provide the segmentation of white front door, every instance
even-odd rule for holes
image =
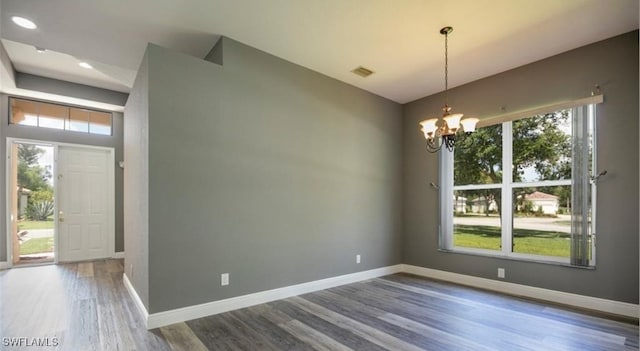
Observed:
[[[112,151],[104,149],[86,148],[71,146],[58,146],[58,163],[57,208],[59,261],[76,261],[110,257],[113,253],[113,180]]]

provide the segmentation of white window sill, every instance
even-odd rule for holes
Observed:
[[[464,248],[456,248],[452,249],[438,249],[439,252],[460,254],[493,258],[532,263],[546,264],[582,269],[595,270],[597,266],[581,266],[571,265],[568,259],[546,256],[539,256],[522,254],[512,253],[509,256],[501,252],[488,250],[480,250]]]

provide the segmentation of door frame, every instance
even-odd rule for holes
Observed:
[[[54,264],[59,264],[59,222],[58,218],[59,210],[58,181],[58,161],[59,147],[65,147],[105,151],[108,153],[107,178],[107,199],[108,203],[107,216],[107,254],[112,258],[115,254],[115,148],[71,143],[57,142],[41,140],[8,137],[6,140],[6,168],[5,189],[7,196],[5,196],[6,206],[5,230],[7,242],[7,268],[13,268],[13,240],[11,224],[11,216],[12,196],[10,196],[11,186],[11,172],[13,172],[10,155],[11,148],[14,143],[21,143],[43,145],[51,145],[54,149],[54,159],[52,172],[54,193]],[[40,264],[34,264],[32,265],[20,265],[20,267],[38,265]]]

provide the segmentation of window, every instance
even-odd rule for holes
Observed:
[[[55,104],[27,100],[15,98],[11,98],[10,109],[10,123],[24,125],[94,134],[107,135],[112,135],[112,113],[78,108]]]
[[[479,128],[476,132],[459,140],[453,153],[441,151],[440,160],[441,182],[441,249],[507,257],[566,263],[583,266],[594,265],[595,259],[595,221],[594,210],[595,184],[591,176],[595,169],[595,108],[593,104],[532,115]]]

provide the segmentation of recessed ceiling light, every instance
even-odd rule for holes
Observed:
[[[37,25],[32,21],[26,18],[18,16],[15,16],[11,17],[12,21],[17,25],[27,29],[36,29]]]
[[[46,49],[41,47],[37,47],[36,45],[35,49],[38,53],[42,53],[46,52]]]
[[[92,69],[93,67],[93,66],[86,62],[80,62],[79,65],[80,66],[86,69]]]

